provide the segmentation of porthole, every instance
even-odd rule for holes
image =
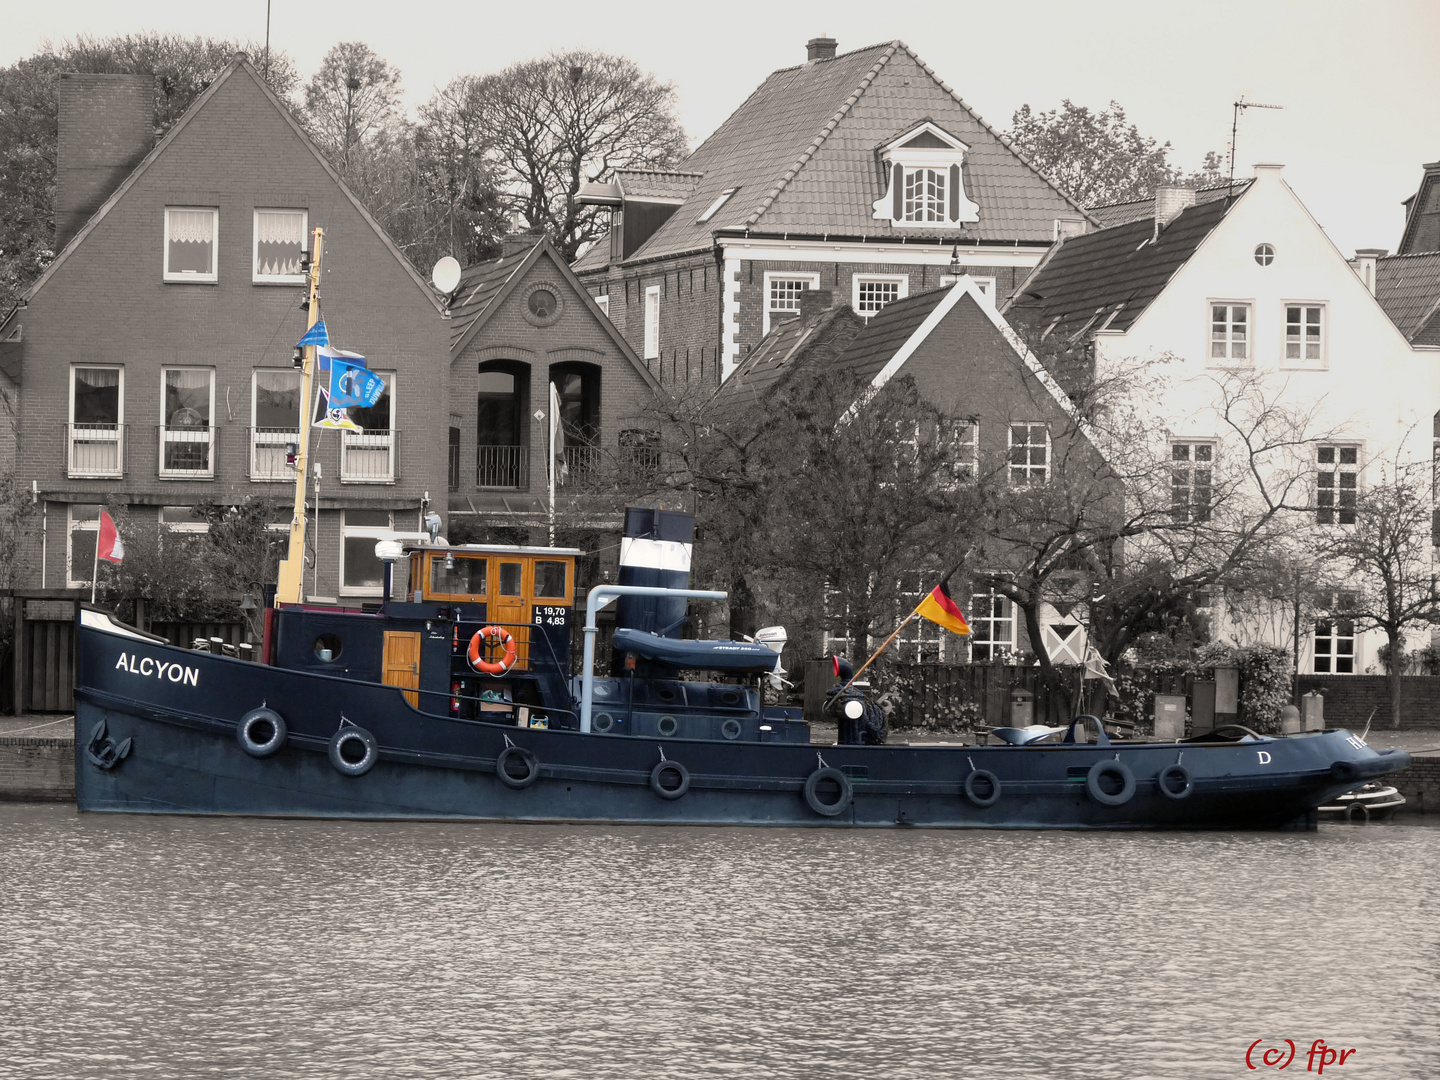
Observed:
[[[1263,267],[1271,264],[1275,258],[1275,248],[1270,243],[1262,243],[1257,245],[1254,251],[1254,258],[1257,264]]]
[[[342,649],[342,643],[340,638],[333,634],[322,634],[315,639],[313,647],[314,655],[323,662],[332,662],[339,659]]]

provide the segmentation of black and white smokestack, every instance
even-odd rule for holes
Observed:
[[[619,584],[682,589],[689,587],[695,519],[687,513],[647,508],[627,508],[619,561]],[[620,597],[617,606],[617,627],[646,631],[673,638],[680,638],[687,611],[687,600],[682,598]]]

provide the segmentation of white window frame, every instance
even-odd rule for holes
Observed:
[[[1317,444],[1314,462],[1316,481],[1315,501],[1316,511],[1316,524],[1322,527],[1354,525],[1358,498],[1362,485],[1364,453],[1362,443],[1336,441]],[[1352,496],[1348,508],[1349,521],[1343,520],[1347,515],[1347,509],[1343,496],[1347,488],[1344,482],[1346,476],[1352,477],[1353,482],[1348,489]],[[1325,489],[1331,493],[1332,501],[1329,505],[1321,505],[1321,494]],[[1354,462],[1342,461],[1347,451],[1354,452]],[[1329,477],[1332,482],[1328,486],[1320,484],[1323,477]],[[1332,460],[1328,462],[1323,460],[1329,450]],[[1330,521],[1322,520],[1328,513]]]
[[[209,522],[194,519],[177,522],[168,522],[164,520],[165,516],[164,512],[167,508],[182,509],[190,511],[191,507],[174,504],[170,506],[160,506],[157,510],[157,522],[162,532],[178,534],[207,534],[210,530]]]
[[[942,436],[955,453],[950,465],[950,469],[956,480],[962,483],[974,483],[978,477],[978,439],[979,421],[974,418],[942,418]],[[959,437],[968,428],[968,439]]]
[[[992,277],[971,277],[978,289],[991,308],[996,307],[996,279]],[[941,288],[952,286],[960,280],[958,276],[946,274],[940,277],[940,284]]]
[[[1014,602],[992,588],[984,591],[972,591],[967,619],[972,633],[966,638],[970,663],[985,663],[993,661],[997,652],[1017,653],[1018,614]],[[1000,617],[992,615],[994,600],[1003,604],[1008,614]],[[998,638],[993,635],[994,628],[1008,624],[1008,638]],[[992,632],[982,642],[975,631],[982,626],[988,626]],[[977,648],[983,647],[992,654],[976,659]]]
[[[298,444],[300,437],[300,416],[298,410],[296,417],[297,428],[292,429],[268,429],[263,434],[257,428],[258,380],[260,373],[292,373],[292,368],[271,367],[267,368],[257,368],[252,371],[252,382],[250,424],[250,443],[249,450],[250,462],[249,479],[253,482],[294,482],[295,470],[282,464],[281,472],[273,474],[261,474],[257,460],[257,453],[261,447],[283,446],[291,442]],[[300,387],[303,393],[303,377]]]
[[[880,149],[885,172],[884,195],[872,204],[872,220],[889,221],[893,227],[929,230],[951,230],[979,220],[979,206],[966,193],[964,162],[971,147],[927,120]],[[915,174],[931,170],[945,181],[937,216],[910,216],[910,201],[905,196]],[[951,167],[957,168],[956,200],[958,216],[950,219]],[[906,145],[925,131],[944,145],[923,147]],[[901,216],[896,217],[894,211],[896,166],[900,169]]]
[[[350,539],[371,539],[378,540],[391,538],[394,530],[394,511],[388,511],[390,524],[386,526],[352,526],[347,523],[346,515],[349,511],[342,509],[340,525],[341,535],[339,549],[339,574],[337,580],[338,594],[342,596],[378,596],[383,594],[383,584],[372,587],[346,586],[345,561],[346,542]]]
[[[778,282],[787,281],[803,281],[807,290],[819,289],[820,277],[819,273],[768,271],[763,274],[764,302],[762,325],[762,336],[770,332],[772,325],[772,313],[799,313],[798,299],[796,308],[783,308],[774,306],[773,286]]]
[[[1041,421],[1012,420],[1007,423],[1007,477],[1010,484],[1035,482],[1037,476],[1040,483],[1048,482],[1053,454],[1051,435],[1048,423]],[[1013,452],[1017,446],[1023,446],[1028,449],[1039,444],[1029,441],[1036,427],[1044,430],[1045,462],[1039,469],[1032,463],[1017,464],[1013,460]],[[1021,445],[1014,442],[1015,430],[1018,426],[1026,428],[1026,442]]]
[[[1176,522],[1203,522],[1209,520],[1213,506],[1215,457],[1218,449],[1216,440],[1200,438],[1178,438],[1170,440],[1168,465],[1171,483],[1170,514]],[[1208,475],[1203,489],[1206,493],[1203,503],[1196,499],[1197,486],[1196,477],[1201,471]],[[1183,447],[1184,457],[1175,456]],[[1202,508],[1197,515],[1196,507]],[[1203,467],[1196,468],[1203,461]],[[1176,496],[1184,495],[1183,500]]]
[[[1208,367],[1253,367],[1256,341],[1255,303],[1251,300],[1213,299],[1206,302],[1206,320],[1205,353]],[[1214,331],[1216,324],[1213,314],[1218,307],[1226,307],[1225,355],[1221,357],[1214,356]],[[1239,358],[1234,355],[1236,340],[1234,330],[1237,325],[1233,311],[1238,308],[1245,310],[1245,356]]]
[[[895,643],[896,659],[919,663],[945,663],[947,659],[947,643],[952,651],[951,661],[965,660],[965,643],[958,637],[929,619],[915,618],[904,623]],[[927,570],[901,572],[897,581],[897,598],[900,602],[895,618],[897,622],[905,619],[933,589],[935,583],[945,571],[932,568]],[[961,651],[958,657],[952,655],[957,648]]]
[[[1311,667],[1314,674],[1360,674],[1360,646],[1364,636],[1355,630],[1354,619],[1343,620],[1329,617],[1316,619],[1312,629]],[[1338,650],[1340,643],[1346,641],[1350,643],[1349,657],[1350,671],[1338,671],[1341,655]],[[1323,639],[1329,643],[1329,649],[1325,654],[1330,665],[1330,671],[1321,671],[1319,665],[1321,655],[1320,644]],[[1332,609],[1342,609],[1348,605],[1342,603],[1343,594],[1336,593],[1332,598]],[[1338,633],[1341,622],[1348,622],[1350,632],[1346,634]],[[1330,632],[1324,635],[1320,632],[1322,627],[1329,627]]]
[[[252,239],[252,282],[259,284],[303,284],[308,276],[303,271],[293,275],[265,275],[260,273],[258,252],[260,215],[264,213],[298,213],[302,216],[301,233],[301,252],[308,252],[308,210],[294,207],[256,207],[253,214]]]
[[[1288,369],[1303,369],[1322,370],[1328,367],[1328,306],[1325,302],[1313,301],[1282,301],[1281,307],[1284,330],[1283,334],[1280,367]],[[1304,356],[1309,339],[1305,332],[1309,325],[1308,313],[1313,310],[1318,312],[1318,325],[1317,358]],[[1301,356],[1291,358],[1290,312],[1293,308],[1300,311],[1300,335],[1297,345]]]
[[[882,309],[885,305],[868,312],[861,309],[861,291],[863,285],[886,284],[898,284],[898,294],[887,303],[892,303],[908,296],[908,274],[853,274],[852,279],[852,308],[858,314],[867,319]]]
[[[341,448],[340,479],[342,483],[373,484],[394,484],[396,475],[396,454],[398,406],[397,371],[376,370],[371,373],[383,377],[390,400],[390,428],[384,431],[366,432],[357,432],[341,429]],[[353,451],[368,452],[382,449],[387,450],[387,468],[384,476],[366,475],[356,475],[349,467],[349,454]]]
[[[172,206],[165,206],[163,217],[163,231],[162,264],[164,281],[174,283],[216,283],[218,279],[218,207]],[[211,215],[212,236],[211,241],[211,269],[209,273],[191,272],[171,272],[169,265],[170,223],[170,211],[197,212],[205,212]]]
[[[595,303],[606,316],[608,318],[610,313],[609,308],[609,294],[602,294],[594,297]]]
[[[645,288],[644,301],[644,345],[643,360],[658,359],[660,355],[660,285],[650,285]]]
[[[124,445],[125,369],[122,365],[102,364],[71,364],[70,369],[67,432],[67,476],[73,478],[121,478],[124,471]],[[80,369],[114,370],[118,372],[117,415],[115,426],[115,466],[113,470],[76,468],[75,403],[75,386],[76,372]],[[91,442],[108,442],[112,440],[96,438],[82,441]],[[96,434],[102,434],[105,429],[97,427]]]
[[[160,397],[161,422],[159,429],[157,470],[161,479],[208,479],[214,477],[216,462],[215,418],[216,372],[214,368],[183,365],[166,365],[161,368]],[[190,371],[207,373],[209,377],[209,419],[203,429],[185,428],[170,428],[165,422],[165,410],[166,374],[173,371]],[[207,448],[206,455],[207,467],[203,469],[167,468],[165,464],[165,452],[167,444],[204,444]],[[189,436],[197,436],[203,430],[203,438]],[[187,436],[172,438],[172,434]]]
[[[71,575],[73,564],[73,536],[76,531],[92,532],[96,534],[96,541],[98,545],[99,513],[106,508],[100,504],[67,504],[66,513],[66,538],[65,561],[66,584],[68,588],[88,588],[92,583],[88,576],[82,580],[75,580]],[[94,506],[96,513],[93,520],[85,521],[75,521],[74,510],[77,505]]]

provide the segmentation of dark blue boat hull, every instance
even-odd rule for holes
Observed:
[[[1315,807],[1366,781],[1409,763],[1403,752],[1377,753],[1346,732],[1224,745],[1134,744],[1013,747],[827,746],[616,735],[518,727],[423,714],[393,688],[248,663],[81,626],[79,637],[77,704],[77,799],[80,810],[141,813],[231,814],[383,819],[448,819],[734,825],[1125,829],[1150,828],[1313,828]],[[283,716],[289,735],[275,754],[257,758],[244,750],[235,736],[240,717],[262,704]],[[379,759],[363,776],[346,775],[331,764],[329,742],[346,720],[374,735]],[[1134,777],[1134,793],[1118,806],[1097,800],[1085,777],[1099,761],[1120,761]],[[533,754],[537,775],[527,787],[513,787],[497,775],[497,759],[509,745]],[[652,774],[662,760],[683,765],[690,783],[679,798],[655,789]],[[1179,760],[1190,774],[1190,794],[1177,800],[1161,792],[1156,776]],[[819,803],[805,787],[820,769],[838,770],[846,779]],[[988,788],[967,795],[965,779],[980,769],[998,778],[998,798],[984,806]]]

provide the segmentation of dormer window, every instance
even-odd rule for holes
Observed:
[[[879,152],[886,169],[888,189],[884,197],[873,203],[873,219],[890,221],[897,227],[958,228],[967,223],[978,221],[978,205],[967,197],[964,190],[963,161],[969,147],[930,122],[925,122],[881,148]]]

